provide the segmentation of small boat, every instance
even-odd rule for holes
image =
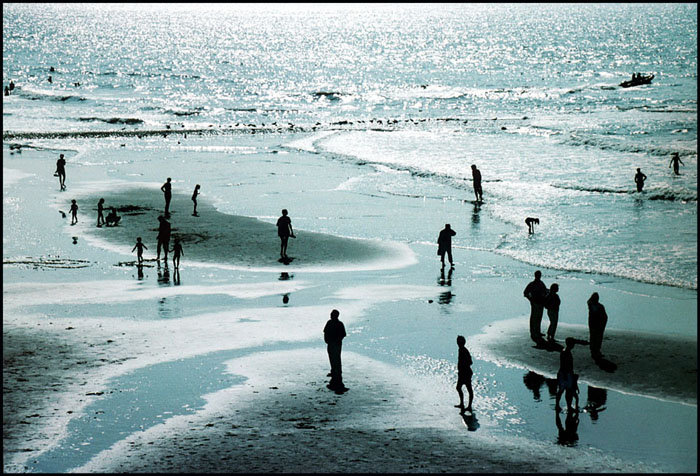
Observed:
[[[620,82],[619,86],[626,88],[637,86],[645,84],[650,84],[655,76],[653,74],[646,76],[640,74],[632,79],[621,83]]]

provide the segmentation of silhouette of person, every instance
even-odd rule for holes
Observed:
[[[163,249],[165,266],[167,266],[167,255],[169,246],[169,242],[171,233],[171,225],[163,216],[159,216],[158,219],[160,223],[158,232],[157,241],[157,256],[156,260],[160,259],[161,248]]]
[[[184,255],[184,252],[181,243],[179,239],[175,239],[173,249],[171,250],[173,253],[173,264],[175,269],[179,268],[180,259],[181,255]]]
[[[530,320],[530,337],[536,344],[541,345],[545,343],[541,331],[541,323],[544,307],[544,302],[547,292],[546,286],[541,280],[541,271],[537,270],[534,274],[535,279],[528,284],[524,290],[523,294],[530,302],[531,307]]]
[[[339,311],[335,309],[331,311],[330,318],[327,322],[324,328],[324,340],[327,344],[327,348],[331,369],[331,380],[326,387],[337,392],[342,392],[347,390],[342,380],[342,365],[341,360],[342,340],[346,337],[346,333],[344,325],[339,319]]]
[[[282,259],[288,258],[287,253],[286,255],[288,241],[289,237],[295,237],[291,223],[291,219],[289,218],[287,209],[282,209],[282,215],[277,221],[276,225],[278,229],[278,235],[281,241],[281,249],[280,253]]]
[[[48,82],[51,83],[53,82],[52,77],[50,74],[48,77]]]
[[[534,226],[535,224],[539,225],[539,219],[534,217],[526,217],[525,222],[528,227],[529,234],[533,234],[534,232]]]
[[[643,191],[644,183],[647,178],[645,174],[641,172],[640,168],[637,168],[637,172],[634,177],[634,180],[636,184],[637,188],[637,192],[641,192]]]
[[[118,222],[120,221],[121,217],[118,216],[115,208],[111,206],[111,210],[109,214],[107,215],[105,223],[106,226],[117,226]]]
[[[477,202],[483,202],[483,194],[481,182],[482,181],[481,172],[477,169],[476,165],[471,165],[473,180],[473,186]]]
[[[9,88],[6,85],[4,88],[4,96],[9,96],[10,94]]]
[[[9,91],[13,91],[15,88],[15,83],[11,80],[10,79],[9,87]]]
[[[565,421],[565,425],[562,426],[560,412],[555,412],[555,420],[558,431],[557,444],[565,446],[574,446],[578,440],[578,436],[577,431],[579,423],[579,414],[578,411],[568,412]]]
[[[472,412],[473,391],[471,382],[473,373],[471,368],[472,362],[471,356],[466,346],[466,341],[464,337],[460,335],[456,340],[459,348],[458,353],[458,376],[456,388],[461,402],[456,407],[468,412]],[[466,386],[469,398],[467,407],[464,409],[464,395],[461,386]]]
[[[78,210],[78,206],[75,199],[73,199],[72,201],[71,199],[71,204],[70,211],[72,219],[71,220],[71,225],[73,225],[78,222],[77,215]]]
[[[193,201],[194,205],[193,212],[192,216],[198,216],[197,211],[197,197],[199,193],[200,185],[196,183],[191,199]]]
[[[448,259],[451,266],[454,266],[453,262],[451,246],[451,240],[452,236],[456,235],[456,231],[452,230],[450,224],[445,224],[445,228],[440,231],[437,242],[438,244],[438,249],[437,254],[441,257],[441,261],[443,268],[445,264],[444,259],[446,254],[448,255]]]
[[[578,408],[578,393],[577,376],[574,372],[573,361],[573,357],[571,351],[574,347],[576,342],[573,337],[566,337],[566,348],[560,352],[560,367],[557,376],[558,389],[556,397],[555,411],[561,412],[560,400],[563,393],[566,392],[565,398],[567,403],[567,410],[570,412],[574,411],[572,404],[573,399],[576,398],[576,408]]]
[[[65,168],[66,162],[64,158],[64,154],[60,154],[60,156],[56,164],[56,173],[59,178],[59,183],[61,191],[66,190],[65,182],[66,174]]]
[[[142,264],[138,264],[137,267],[137,276],[138,280],[142,280],[144,277],[143,269],[143,265]]]
[[[683,165],[684,165],[679,156],[678,152],[674,152],[672,156],[671,160],[669,164],[669,169],[673,164],[673,170],[676,175],[680,175],[679,172],[679,163]]]
[[[103,214],[104,206],[104,202],[105,202],[104,198],[100,198],[97,205],[97,227],[100,227],[105,224],[105,220]]]
[[[604,306],[599,301],[599,296],[597,292],[594,292],[588,300],[587,303],[589,311],[588,319],[590,348],[592,357],[596,360],[602,358],[601,347],[604,333],[608,319]]]
[[[547,314],[550,322],[547,332],[547,338],[550,342],[555,340],[555,335],[558,322],[558,318],[560,303],[560,299],[558,295],[558,290],[559,288],[557,283],[553,283],[550,287],[549,293],[547,294],[544,305],[547,310]]]
[[[165,212],[164,210],[165,215],[169,215],[169,207],[172,196],[172,188],[171,179],[172,178],[168,177],[166,183],[162,184],[161,191],[163,191],[165,200]]]
[[[143,250],[145,249],[149,249],[142,243],[142,239],[141,237],[137,237],[137,241],[135,245],[132,249],[132,254],[136,249],[137,251],[137,258],[139,265],[143,262]]]

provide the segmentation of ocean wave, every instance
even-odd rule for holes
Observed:
[[[673,152],[678,152],[681,157],[697,154],[695,151],[690,151],[680,150],[676,148],[640,145],[638,142],[631,142],[617,141],[606,139],[599,137],[588,137],[584,138],[572,134],[569,138],[563,141],[564,144],[574,146],[594,147],[603,150],[608,150],[626,153],[637,153],[646,154],[654,156],[665,157],[670,156]]]
[[[85,122],[104,122],[110,124],[125,124],[130,125],[141,124],[145,122],[141,119],[133,118],[109,118],[109,119],[94,117],[81,117],[77,120]]]
[[[18,89],[16,95],[25,99],[32,100],[41,100],[63,102],[80,102],[85,101],[88,99],[79,95],[67,94],[62,94],[67,91],[59,91],[55,92],[51,91],[35,90],[26,88],[22,89]]]
[[[342,96],[346,96],[344,95],[346,94],[334,91],[318,91],[313,93],[313,97],[320,98],[325,97],[325,98],[333,101],[337,101],[341,99]]]
[[[662,189],[660,190],[649,190],[639,197],[651,200],[679,201],[684,202],[696,202],[698,194],[686,189],[679,190],[669,189]],[[561,189],[604,194],[632,194],[636,195],[639,193],[634,190],[626,189],[618,189],[602,187],[589,187],[577,185],[559,184],[552,184],[552,187]]]

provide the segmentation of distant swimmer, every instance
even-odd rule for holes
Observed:
[[[679,156],[678,152],[674,152],[670,162],[669,165],[669,169],[673,164],[673,170],[676,175],[680,175],[679,172],[679,163],[683,165],[684,165]]]
[[[71,214],[71,225],[73,225],[78,222],[77,214],[78,210],[78,206],[75,199],[74,198],[71,202],[70,212]]]
[[[51,83],[53,82],[52,77],[53,76],[49,76],[48,78],[48,82]]]
[[[55,72],[55,70],[53,66],[51,66],[49,70],[51,72]]]
[[[637,168],[637,172],[634,177],[634,180],[636,184],[637,188],[637,192],[641,192],[643,191],[644,183],[647,178],[645,174],[641,172],[640,168]]]
[[[60,156],[56,164],[56,170],[55,175],[59,177],[59,182],[61,191],[66,190],[65,182],[66,174],[65,168],[66,164],[66,160],[64,158],[64,154],[60,154]]]
[[[171,179],[172,178],[168,177],[166,183],[162,184],[161,191],[163,191],[165,200],[165,212],[164,210],[165,215],[169,215],[169,207],[172,196],[172,188]]]
[[[574,408],[572,404],[573,399],[576,398],[576,410],[579,406],[578,387],[577,381],[578,377],[574,372],[573,357],[571,351],[575,347],[576,340],[570,336],[565,339],[566,347],[560,354],[560,367],[557,375],[558,391],[557,389],[555,408],[557,412],[561,412],[560,401],[561,396],[566,392],[565,398],[567,403],[567,408],[568,412],[573,412]]]
[[[173,265],[175,269],[179,269],[180,257],[185,254],[184,253],[181,243],[179,239],[175,239],[174,245],[172,250],[173,254]]]
[[[106,218],[105,225],[109,227],[112,226],[117,226],[119,222],[122,218],[118,216],[115,208],[111,206],[111,210],[110,212],[107,216]]]
[[[481,182],[482,181],[481,172],[477,169],[476,165],[471,165],[472,170],[473,182],[473,186],[477,202],[483,202],[483,194]]]
[[[471,368],[472,362],[471,356],[465,345],[467,340],[461,335],[457,337],[457,344],[459,348],[458,353],[458,376],[456,388],[461,402],[456,407],[468,412],[472,412],[473,393],[472,382],[472,378],[473,372]],[[464,395],[461,387],[464,385],[467,389],[469,398],[467,408],[464,407]]]
[[[604,332],[607,324],[608,318],[605,308],[599,301],[599,296],[597,292],[594,292],[588,300],[587,303],[589,311],[588,321],[589,329],[590,352],[595,361],[602,358],[601,348]]]
[[[534,232],[534,226],[535,224],[539,225],[540,221],[539,218],[531,217],[526,217],[525,222],[528,227],[529,234],[533,234]]]
[[[100,227],[105,224],[105,220],[103,215],[104,203],[105,202],[104,198],[100,198],[99,202],[98,200],[97,211],[98,215],[97,216],[97,227]]]
[[[137,251],[137,256],[138,262],[140,265],[143,261],[143,249],[149,249],[142,243],[142,239],[141,237],[137,237],[137,242],[133,248],[132,249],[132,254],[136,249]]]
[[[278,235],[281,241],[281,258],[284,259],[288,258],[287,253],[286,255],[288,241],[289,237],[295,238],[291,222],[291,220],[288,216],[288,212],[287,208],[282,210],[282,215],[277,221],[276,225],[278,229]]]
[[[437,254],[441,257],[441,261],[443,268],[445,264],[444,258],[446,253],[448,255],[448,259],[451,266],[454,266],[452,255],[451,245],[451,241],[452,237],[456,235],[455,231],[451,229],[451,225],[446,223],[444,229],[440,231],[437,242],[438,244],[438,249]]]
[[[157,256],[156,260],[160,260],[160,253],[162,247],[164,254],[164,261],[167,266],[167,256],[169,244],[171,233],[171,225],[163,216],[159,216],[158,219],[160,223],[158,232],[157,241]]]
[[[544,345],[544,340],[541,331],[541,322],[544,308],[544,304],[547,293],[546,285],[541,280],[541,271],[537,270],[534,274],[535,279],[528,284],[524,290],[523,294],[529,301],[531,306],[530,321],[530,335],[532,340],[538,345]]]
[[[199,194],[200,185],[196,183],[191,199],[193,201],[194,205],[193,212],[192,216],[198,216],[197,211],[197,197]]]

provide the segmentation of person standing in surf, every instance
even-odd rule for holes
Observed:
[[[169,207],[172,196],[172,190],[171,179],[172,178],[168,177],[166,183],[162,184],[161,190],[164,194],[165,204],[165,210],[164,212],[167,217],[169,214]]]
[[[471,165],[472,170],[473,182],[473,186],[477,202],[483,202],[483,194],[481,182],[482,180],[481,172],[477,169],[476,165]]]
[[[640,168],[637,168],[637,172],[634,177],[634,180],[636,184],[637,190],[637,192],[641,192],[643,191],[644,183],[647,178],[645,174],[641,172]]]
[[[679,163],[683,165],[684,165],[679,156],[678,152],[674,152],[672,156],[671,160],[669,164],[669,169],[673,164],[673,168],[675,175],[680,175],[679,172]]]
[[[281,241],[281,249],[280,254],[282,259],[288,259],[287,253],[287,246],[289,237],[295,238],[291,222],[291,220],[288,215],[288,209],[282,209],[282,215],[277,221],[276,225],[278,229],[278,235]]]

